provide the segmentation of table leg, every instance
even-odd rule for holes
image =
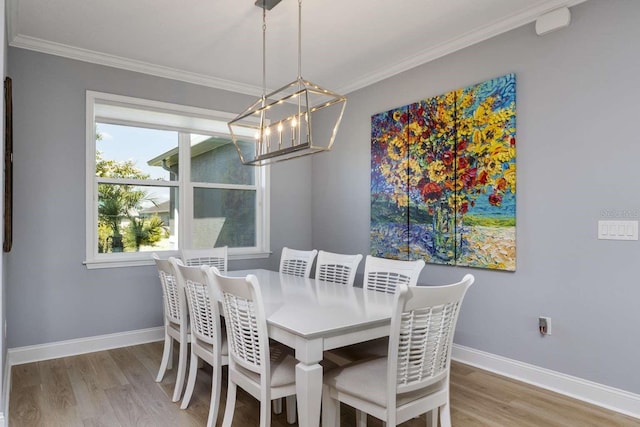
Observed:
[[[318,427],[320,420],[320,414],[323,374],[323,370],[321,365],[317,363],[308,365],[301,362],[296,365],[296,387],[299,422],[299,427]]]

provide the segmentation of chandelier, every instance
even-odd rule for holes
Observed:
[[[256,5],[262,7],[262,50],[263,54],[262,69],[262,96],[243,112],[228,123],[230,134],[243,164],[248,165],[260,166],[326,151],[331,150],[346,104],[346,97],[308,81],[301,77],[301,13],[302,1],[298,0],[298,75],[294,81],[271,93],[267,93],[266,82],[266,10],[278,4],[280,0],[256,0]]]

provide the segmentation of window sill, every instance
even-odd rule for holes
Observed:
[[[149,257],[141,258],[124,258],[120,257],[117,259],[113,259],[87,260],[82,263],[90,270],[95,269],[131,267],[150,266],[155,264],[151,258],[151,253],[149,253]],[[234,254],[229,254],[227,259],[232,260],[260,259],[267,258],[271,255],[271,251],[262,251],[258,252],[254,252]],[[175,256],[178,254],[168,254],[167,257],[171,256]]]

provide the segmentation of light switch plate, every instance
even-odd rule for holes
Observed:
[[[598,239],[611,240],[638,240],[638,220],[598,220]]]

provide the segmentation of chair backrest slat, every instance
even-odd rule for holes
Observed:
[[[213,271],[213,280],[220,293],[223,303],[227,334],[227,340],[229,348],[230,362],[269,378],[270,373],[269,358],[269,351],[266,320],[263,310],[260,290],[256,276],[251,275],[239,278],[223,276]]]
[[[220,344],[220,335],[221,331],[220,320],[220,314],[211,278],[211,267],[205,265],[201,266],[186,266],[178,261],[178,271],[183,282],[190,315],[191,335],[204,342],[215,346]]]
[[[153,254],[153,258],[156,264],[163,292],[164,310],[166,318],[173,323],[180,324],[183,318],[183,310],[184,306],[180,296],[178,280],[174,269],[169,259],[160,259],[157,254]]]
[[[393,260],[375,257],[368,255],[365,262],[365,266],[363,288],[366,290],[373,290],[393,294],[396,292],[396,288],[401,284],[409,286],[416,286],[421,270],[426,266],[424,260],[408,261]]]
[[[301,277],[309,278],[312,269],[313,263],[317,254],[318,250],[305,251],[292,249],[285,247],[283,247],[281,255],[279,271],[283,273]]]
[[[362,259],[362,254],[349,255],[333,253],[320,250],[317,258],[315,279],[352,286],[355,280],[358,265]]]
[[[221,273],[225,273],[227,271],[228,257],[228,246],[220,247],[204,249],[183,249],[181,258],[184,264],[188,266],[196,266],[207,265],[211,267],[216,267]]]

